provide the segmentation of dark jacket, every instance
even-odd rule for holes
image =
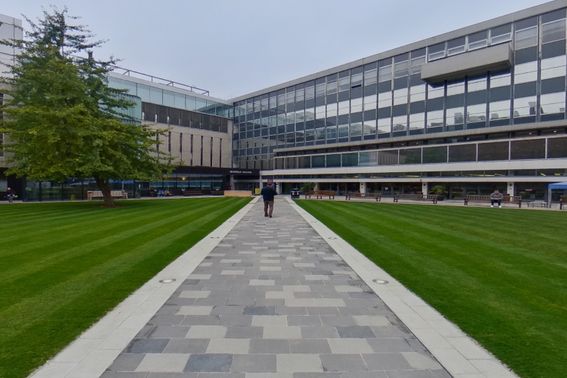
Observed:
[[[277,194],[275,189],[273,187],[268,186],[264,186],[261,191],[261,195],[262,195],[264,201],[274,201],[274,196]]]

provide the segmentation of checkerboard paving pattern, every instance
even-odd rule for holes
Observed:
[[[277,199],[273,218],[263,218],[263,204],[259,201],[186,280],[117,358],[101,377],[108,378],[238,377],[242,378],[437,377],[450,376],[429,352],[356,274],[285,201]]]

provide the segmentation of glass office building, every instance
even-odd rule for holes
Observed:
[[[546,183],[567,180],[566,69],[566,1],[554,1],[398,48],[234,99],[233,163],[237,167],[262,170],[262,178],[272,177],[286,189],[304,182],[312,182],[329,189],[383,192],[427,192],[432,185],[443,185],[452,198],[469,193],[489,193],[496,187],[510,194],[537,196],[543,195]]]

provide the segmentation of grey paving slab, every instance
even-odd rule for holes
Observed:
[[[255,205],[182,284],[104,373],[103,377],[220,377],[265,378],[422,377],[445,377],[450,376],[431,354],[344,261],[327,244],[285,200],[277,199],[273,218],[264,218],[262,202]]]

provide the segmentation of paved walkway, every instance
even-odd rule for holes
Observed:
[[[280,199],[276,203],[274,218],[263,218],[263,203],[258,202],[183,283],[131,342],[102,376],[106,378],[203,377],[281,378],[390,377],[446,377],[450,376],[416,338],[357,275],[302,218],[288,202]]]

